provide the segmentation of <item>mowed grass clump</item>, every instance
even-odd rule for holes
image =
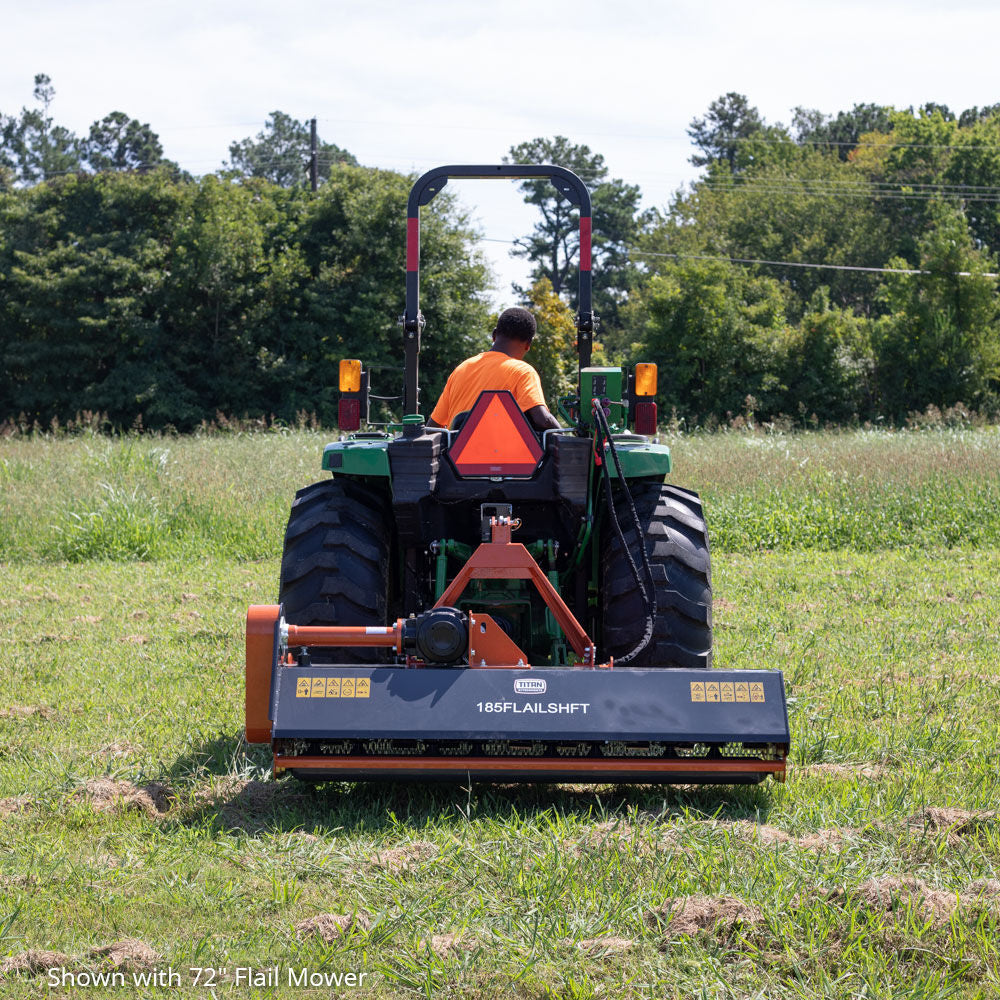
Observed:
[[[8,439],[0,443],[0,558],[6,561],[193,558],[202,555],[254,560],[277,555],[294,491],[327,475],[320,470],[322,447],[332,435],[310,430],[179,438],[147,436]],[[996,428],[905,432],[823,432],[781,435],[741,433],[697,434],[669,438],[676,466],[671,481],[702,493],[714,551],[723,552],[802,549],[871,551],[912,546],[928,548],[1000,545],[1000,434]]]

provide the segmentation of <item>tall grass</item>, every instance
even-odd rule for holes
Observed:
[[[164,439],[152,436],[11,439],[0,444],[0,560],[16,562],[219,557],[254,560],[279,554],[288,507],[296,489],[325,475],[319,467],[325,436],[304,431],[282,435],[277,433]]]
[[[328,434],[311,430],[178,438],[149,436],[12,438],[0,443],[0,560],[17,562],[225,557],[251,561],[279,554],[284,525],[294,490],[323,477],[319,458]],[[712,544],[718,552],[807,549],[873,551],[905,547],[994,546],[1000,544],[1000,432],[994,428],[900,431],[813,432],[783,435],[740,433],[694,434],[668,438],[676,467],[670,481],[700,491],[705,502]]]
[[[908,547],[994,546],[1000,543],[1000,431],[996,428],[888,432],[881,431],[823,432],[777,435],[723,433],[671,437],[675,471],[670,480],[700,491],[705,504],[712,543],[717,551],[742,552],[803,549],[872,551]]]

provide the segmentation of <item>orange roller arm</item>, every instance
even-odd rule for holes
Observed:
[[[270,699],[271,673],[275,647],[275,632],[281,608],[277,605],[254,605],[248,609],[246,625],[245,712],[245,724],[246,738],[249,743],[271,743],[271,724],[268,716]]]

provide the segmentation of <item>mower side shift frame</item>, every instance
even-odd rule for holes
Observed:
[[[455,623],[462,616],[453,606],[472,579],[524,579],[532,581],[581,661],[577,665],[586,668],[596,667],[595,645],[523,544],[511,542],[512,519],[502,515],[490,519],[491,540],[478,547],[431,610],[414,619],[399,619],[390,626],[302,626],[285,623],[277,607],[262,608],[258,611],[278,626],[274,630],[274,663],[291,648],[330,647],[389,647],[399,655],[406,654],[412,666],[424,661],[455,662],[465,653],[469,667],[492,668],[530,668],[527,656],[487,613],[473,612],[468,617],[468,625]],[[467,632],[467,641],[455,642],[460,629]],[[437,638],[424,631],[424,624],[437,632]],[[440,655],[434,655],[434,649],[445,651]]]
[[[595,645],[523,544],[511,542],[512,519],[502,515],[490,519],[491,541],[481,543],[434,605],[438,607],[454,605],[472,579],[527,579],[533,583],[553,615],[574,651],[581,659],[581,666],[593,668],[596,664]]]

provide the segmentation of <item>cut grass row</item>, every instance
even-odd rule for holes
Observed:
[[[319,465],[324,436],[314,431],[192,438],[100,437],[11,439],[0,443],[0,559],[8,562],[194,558],[264,559],[278,555],[289,503],[297,488],[323,477]],[[705,502],[713,548],[719,552],[738,552],[848,549],[867,552],[906,547],[975,547],[1000,545],[1000,429],[819,433],[767,436],[752,434],[689,435],[671,439],[676,471],[670,480],[700,492]]]
[[[7,954],[35,946],[76,955],[127,936],[144,940],[172,967],[302,966],[370,972],[363,994],[483,997],[705,996],[830,997],[989,997],[1000,991],[1000,908],[960,909],[943,922],[930,920],[916,900],[885,910],[864,900],[872,880],[913,877],[954,895],[1000,874],[1000,826],[987,820],[958,837],[919,819],[927,807],[993,811],[1000,800],[996,703],[1000,688],[1000,551],[907,549],[877,553],[731,553],[715,557],[718,663],[733,668],[782,667],[788,679],[794,748],[790,782],[758,788],[331,786],[312,791],[290,780],[247,785],[266,777],[266,754],[241,742],[242,622],[246,604],[273,596],[278,563],[215,559],[0,566],[0,657],[4,663],[5,705],[21,707],[0,720],[0,799],[27,796],[20,809],[0,818],[0,919]],[[738,898],[759,916],[727,928],[678,938],[650,915],[684,897]],[[99,778],[166,784],[176,796],[168,811],[99,810],[86,782]],[[294,930],[302,920],[329,913],[367,915],[372,924],[329,943]],[[748,835],[740,820],[764,823],[793,837],[829,831],[842,838],[830,849]],[[44,977],[5,980],[4,997],[48,996]],[[441,933],[476,941],[475,949],[436,956],[424,944]],[[627,939],[628,950],[590,952],[575,943],[602,936]],[[412,852],[412,864],[386,864],[385,851]],[[206,995],[188,988],[145,991],[150,996]],[[330,995],[287,988],[274,996]]]

